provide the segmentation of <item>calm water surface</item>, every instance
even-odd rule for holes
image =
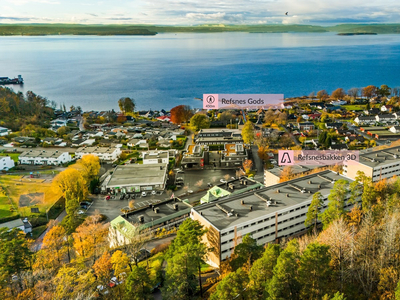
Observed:
[[[283,93],[286,97],[306,95],[324,88],[330,92],[339,87],[346,88],[386,84],[392,87],[400,85],[400,35],[352,36],[339,36],[333,33],[300,33],[268,34],[239,33],[179,34],[169,33],[152,36],[113,36],[109,37],[81,36],[7,37],[0,37],[0,76],[14,77],[21,73],[26,83],[22,88],[14,86],[14,90],[31,91],[68,106],[79,105],[86,110],[118,109],[117,100],[125,95],[136,99],[138,109],[167,109],[183,103],[196,107],[203,106],[195,97],[202,98],[202,93]]]

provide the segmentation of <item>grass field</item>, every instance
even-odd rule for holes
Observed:
[[[366,109],[366,105],[343,105],[344,108],[346,108],[346,110],[353,111],[353,110],[357,111],[364,110]]]
[[[32,215],[31,212],[31,207],[37,207],[41,213],[45,213],[46,211],[59,197],[51,188],[51,181],[43,178],[27,178],[21,175],[4,175],[0,177],[0,185],[4,190],[3,195],[0,194],[0,218],[14,215],[18,213],[23,217]],[[32,193],[43,193],[44,195],[43,199],[37,204],[25,207],[19,207],[19,199],[21,195]],[[14,206],[16,210],[12,211],[9,209]],[[10,202],[11,199],[12,205]]]
[[[18,158],[20,154],[18,153],[0,153],[0,156],[10,156],[12,160],[13,158],[14,162],[18,162]]]

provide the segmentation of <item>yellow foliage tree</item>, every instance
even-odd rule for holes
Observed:
[[[108,252],[104,252],[102,256],[98,259],[96,261],[92,268],[93,268],[94,271],[98,281],[99,282],[106,285],[107,281],[111,278],[111,268],[112,270],[111,258],[110,254]]]
[[[53,268],[57,268],[61,266],[66,258],[67,252],[65,237],[66,237],[66,230],[61,225],[56,225],[51,228],[46,234],[43,239],[42,249],[45,253],[47,258],[47,262],[51,264]]]
[[[111,263],[114,270],[114,274],[118,279],[119,280],[125,279],[131,269],[131,266],[130,261],[127,255],[123,252],[119,250],[118,250],[116,251],[115,251],[111,258]]]
[[[100,169],[100,161],[98,157],[94,155],[90,154],[86,155],[84,155],[80,160],[79,159],[75,165],[72,165],[72,167],[77,169],[82,172],[83,177],[85,178],[87,182],[89,182],[98,176]]]

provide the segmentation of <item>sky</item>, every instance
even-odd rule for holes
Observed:
[[[0,23],[68,23],[91,24],[141,24],[174,25],[221,24],[290,24],[331,25],[341,23],[400,23],[400,1],[396,0],[276,0],[133,0],[116,0],[112,1],[84,0],[0,0]]]

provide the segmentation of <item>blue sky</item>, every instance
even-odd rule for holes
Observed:
[[[400,23],[400,2],[391,0],[303,0],[164,0],[137,0],[133,1],[125,0],[106,1],[88,0],[0,0],[0,23],[70,23],[93,24],[154,24],[177,25],[216,24],[313,24],[328,25],[338,23]],[[285,17],[285,12],[290,13]]]

